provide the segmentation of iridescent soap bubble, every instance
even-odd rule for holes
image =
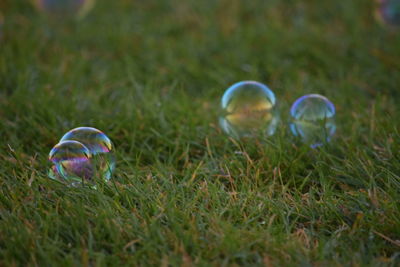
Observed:
[[[50,177],[54,179],[60,180],[68,184],[72,185],[76,185],[84,183],[91,182],[93,178],[93,167],[91,163],[91,154],[88,148],[81,143],[76,141],[64,141],[59,143],[53,147],[49,154],[49,160],[54,164],[49,173]]]
[[[378,4],[376,12],[376,15],[378,19],[381,23],[395,27],[400,27],[400,0],[377,0]]]
[[[51,17],[62,18],[71,18],[73,17],[80,18],[86,15],[94,5],[94,0],[33,0],[36,7],[42,12]]]
[[[263,135],[270,136],[274,134],[278,125],[279,119],[276,107],[276,99],[274,93],[264,84],[254,81],[242,81],[233,85],[226,90],[221,101],[222,115],[220,118],[220,127],[229,135],[235,138],[259,135]]]
[[[113,145],[111,141],[104,133],[97,129],[90,127],[80,127],[71,130],[64,135],[61,139],[61,141],[72,140],[77,141],[85,145],[89,150],[92,156],[91,160],[95,171],[97,175],[105,179],[105,180],[109,180],[115,167],[115,159],[114,154]]]
[[[336,130],[336,126],[334,120],[335,112],[335,108],[332,102],[325,97],[318,94],[309,94],[301,97],[294,102],[290,110],[291,119],[290,128],[293,135],[300,138],[304,142],[308,144],[313,148],[323,145],[325,143],[330,141]]]

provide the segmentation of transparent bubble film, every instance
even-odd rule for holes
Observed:
[[[221,128],[229,135],[236,138],[259,135],[268,136],[272,135],[275,133],[279,120],[278,113],[276,107],[276,99],[274,93],[265,85],[261,83],[253,81],[242,81],[233,85],[225,91],[221,101],[222,115],[219,121]]]
[[[54,179],[60,180],[67,183],[67,184],[74,185],[82,184],[90,182],[93,180],[93,167],[90,160],[91,158],[91,154],[88,148],[81,143],[76,141],[65,141],[59,143],[53,147],[49,154],[49,160],[54,164],[49,172],[49,176]]]
[[[71,130],[64,135],[61,139],[61,141],[73,140],[79,142],[83,144],[87,147],[90,152],[92,156],[91,160],[95,171],[97,175],[101,176],[103,179],[108,180],[110,179],[115,168],[115,159],[113,145],[111,141],[104,133],[97,129],[90,127],[80,127]]]
[[[291,120],[290,125],[290,129],[294,136],[299,137],[304,142],[314,148],[322,145],[325,143],[330,141],[336,130],[336,127],[334,119],[335,115],[335,108],[332,102],[325,97],[317,94],[309,94],[301,97],[294,102],[290,110]]]
[[[378,2],[377,11],[376,9],[376,14],[380,22],[386,25],[388,25],[398,27],[400,26],[400,0],[377,0]]]
[[[60,18],[62,17],[67,18],[74,17],[78,18],[82,17],[87,14],[88,11],[92,8],[94,4],[94,0],[34,0],[35,6],[42,12],[49,16],[54,17]]]
[[[58,180],[62,180],[62,178],[59,173],[57,169],[56,165],[54,165],[49,169],[48,174],[48,175],[51,179]]]

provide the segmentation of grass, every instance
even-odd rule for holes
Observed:
[[[99,0],[90,14],[79,22],[50,21],[36,12],[27,1],[5,0],[0,5],[5,21],[0,51],[0,266],[109,265],[204,265],[396,266],[400,264],[400,109],[400,34],[377,24],[372,15],[373,1],[291,1],[187,0],[111,1]],[[111,183],[94,190],[87,188],[68,188],[47,178],[47,153],[65,132],[77,126],[93,126],[106,132],[116,146],[117,168]],[[257,80],[268,84],[275,92],[279,101],[283,122],[274,136],[265,140],[233,140],[224,135],[218,125],[219,98],[228,86],[240,80]],[[313,150],[293,139],[286,124],[289,107],[294,100],[306,93],[323,93],[336,104],[338,130],[335,138],[328,146]]]

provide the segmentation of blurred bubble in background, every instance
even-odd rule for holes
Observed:
[[[69,19],[74,18],[79,19],[84,17],[93,7],[95,3],[95,0],[33,0],[35,7],[41,12],[47,16],[53,18],[65,18]]]
[[[375,14],[379,22],[386,25],[393,27],[400,27],[400,0],[377,0],[377,6]]]

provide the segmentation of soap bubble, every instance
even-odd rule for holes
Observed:
[[[316,94],[309,94],[301,97],[294,102],[290,110],[291,119],[290,128],[293,135],[299,137],[304,142],[308,144],[313,148],[323,145],[325,143],[330,141],[336,130],[336,126],[334,120],[335,112],[335,108],[332,102],[329,101],[326,97]]]
[[[36,7],[40,11],[51,17],[60,18],[70,18],[74,17],[76,18],[80,18],[86,15],[94,5],[94,0],[33,0]]]
[[[274,134],[278,125],[279,119],[276,107],[276,99],[274,93],[265,85],[261,83],[253,81],[242,81],[233,85],[226,90],[221,101],[222,115],[219,120],[221,128],[229,135],[237,138],[242,137],[253,136],[259,134],[269,136]]]
[[[89,150],[92,156],[91,160],[95,171],[102,177],[107,180],[109,180],[115,167],[115,158],[113,152],[113,146],[111,141],[104,133],[97,129],[90,127],[80,127],[71,130],[64,135],[61,139],[61,141],[72,140],[77,141],[85,145]]]
[[[60,180],[67,183],[71,185],[76,185],[92,181],[93,175],[93,167],[90,160],[91,158],[91,154],[88,148],[81,143],[76,141],[64,141],[59,143],[53,147],[49,154],[49,159],[54,165],[50,170],[49,174],[51,178]]]
[[[376,11],[376,15],[379,21],[384,24],[395,27],[400,27],[400,0],[377,0],[378,4]]]

